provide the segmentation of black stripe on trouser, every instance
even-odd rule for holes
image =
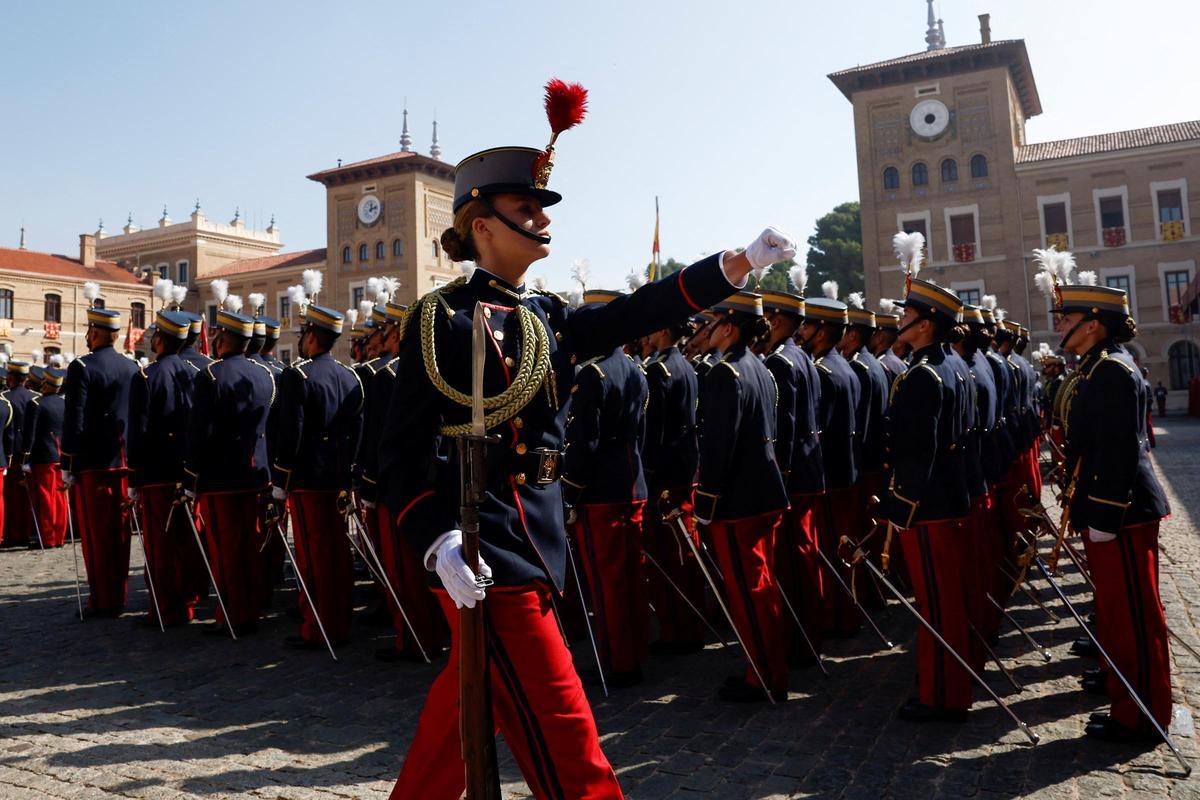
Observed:
[[[490,662],[494,664],[513,701],[536,774],[534,778],[540,783],[545,795],[566,800],[566,795],[555,771],[553,759],[536,716],[520,686],[516,671],[499,638],[485,621],[484,627],[489,654],[496,657]]]
[[[306,574],[305,579],[310,609],[313,616],[312,627],[318,627],[317,638],[322,636],[316,621],[319,615],[315,575],[316,570],[314,560],[306,547],[304,556],[305,566],[293,565],[298,573],[302,568]],[[308,526],[304,515],[302,502],[293,503],[292,518],[299,530],[293,532],[298,556],[301,550],[301,541],[308,545]],[[304,599],[303,593],[299,596]]]
[[[1132,681],[1137,688],[1140,698],[1153,713],[1150,694],[1148,637],[1145,630],[1144,607],[1137,570],[1137,564],[1132,543],[1132,536],[1118,534],[1122,568],[1124,573],[1133,629],[1137,674]]]
[[[731,563],[736,585],[740,593],[755,647],[759,654],[759,660],[764,681],[768,680],[770,667],[764,642],[750,593],[745,581],[745,576],[732,523],[724,523]],[[772,687],[768,685],[763,688],[771,691]]]
[[[577,576],[581,580],[587,578],[589,586],[583,587],[592,597],[593,613],[596,623],[593,633],[605,664],[611,669],[612,660],[604,598],[603,587],[600,571],[600,565],[596,552],[589,511],[585,506],[578,515],[585,541],[581,544],[588,551],[588,559],[595,573],[594,577],[588,574],[587,563],[583,564],[582,574]],[[582,610],[585,616],[585,624],[592,625],[587,618],[588,610],[585,606]]]
[[[929,621],[944,638],[946,634],[942,624],[940,609],[940,595],[938,589],[927,528],[921,525],[917,531],[918,545],[924,573],[926,594],[930,617]],[[938,651],[938,643],[934,641],[934,657],[933,661],[934,679],[934,697],[937,707],[946,707],[945,687],[944,660],[948,655]]]

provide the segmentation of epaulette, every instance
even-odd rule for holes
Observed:
[[[302,368],[305,365],[311,362],[311,359],[302,359],[291,366],[298,372],[307,380],[308,377],[306,373]]]
[[[906,372],[906,375],[912,373],[917,369],[922,369],[932,375],[939,385],[943,383],[941,376],[931,367],[926,363],[927,359],[923,358],[919,363],[915,365]]]
[[[728,367],[730,371],[734,373],[735,378],[740,379],[740,374],[736,368],[730,363],[724,360],[720,360],[714,365],[713,369],[720,366],[724,366]]]
[[[139,365],[139,371],[143,379],[148,379],[148,376],[146,370],[149,365]],[[152,363],[157,363],[156,361]]]
[[[666,358],[661,358],[654,361],[651,366],[657,366],[661,368],[663,372],[668,378],[672,377],[671,373],[666,363]]]
[[[532,295],[550,298],[555,301],[560,308],[566,305],[565,301],[562,297],[555,293],[547,290],[530,289],[525,293],[528,295]]]
[[[395,370],[395,366],[399,359],[399,356],[394,356],[384,365],[383,369],[387,371],[391,375],[395,377],[396,374]]]
[[[599,375],[603,380],[606,376],[602,369],[599,367],[598,362],[603,360],[604,356],[598,356],[584,362],[584,363],[580,365],[580,371],[589,367],[594,368]]]
[[[1094,372],[1103,364],[1107,362],[1119,364],[1127,373],[1131,375],[1135,374],[1134,368],[1121,359],[1109,354],[1107,350],[1102,352],[1100,357],[1087,373],[1089,380]]]
[[[794,363],[782,353],[785,344],[781,344],[766,358],[777,357],[783,361],[791,367],[795,367]]]
[[[371,361],[364,361],[359,363],[355,366],[365,368],[373,375],[379,371],[374,367],[372,366]]]

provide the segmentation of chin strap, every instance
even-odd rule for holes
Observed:
[[[525,229],[498,212],[498,211],[485,195],[480,194],[475,198],[483,203],[492,213],[497,218],[507,227],[511,230],[519,234],[540,244],[549,244],[552,237],[535,234]]]
[[[1060,350],[1065,350],[1066,344],[1082,324],[1089,321],[1094,318],[1090,315],[1085,315],[1071,328],[1067,332],[1062,338],[1059,346]]]

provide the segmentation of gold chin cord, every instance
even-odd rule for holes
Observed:
[[[1058,560],[1066,537],[1069,531],[1070,513],[1072,502],[1080,472],[1082,459],[1078,459],[1070,481],[1062,496],[1062,514],[1055,542],[1047,565],[1053,575],[1057,570]]]
[[[484,398],[484,406],[487,410],[486,425],[489,429],[514,417],[529,403],[544,385],[552,391],[550,363],[550,342],[546,327],[535,313],[525,306],[518,304],[516,310],[521,337],[520,350],[521,355],[511,384],[500,394]],[[428,378],[438,391],[456,404],[467,408],[471,408],[471,397],[451,386],[442,375],[437,364],[435,341],[436,312],[439,305],[444,307],[448,316],[455,314],[441,297],[441,293],[458,288],[466,283],[466,278],[459,278],[441,289],[422,298],[415,313],[419,313],[420,335],[423,360]],[[471,432],[469,423],[442,426],[439,431],[444,435],[463,435]]]

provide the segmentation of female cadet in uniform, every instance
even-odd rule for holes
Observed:
[[[1074,528],[1084,532],[1095,591],[1097,635],[1116,669],[1126,677],[1163,728],[1169,724],[1172,705],[1168,644],[1165,618],[1158,593],[1158,532],[1161,519],[1171,512],[1150,463],[1147,430],[1148,385],[1124,344],[1137,335],[1124,290],[1092,285],[1061,286],[1057,328],[1063,333],[1060,348],[1081,358],[1066,421],[1066,474],[1076,477],[1069,517]],[[1095,714],[1085,730],[1089,736],[1116,741],[1159,738],[1115,676],[1108,674],[1106,688],[1112,704],[1110,714]]]
[[[789,630],[783,623],[781,593],[774,574],[775,531],[788,504],[783,477],[775,455],[777,389],[770,372],[751,348],[771,333],[762,315],[762,298],[743,291],[715,305],[721,316],[710,341],[724,354],[706,376],[706,413],[701,431],[699,477],[694,510],[697,520],[708,528],[738,634],[753,660],[744,677],[734,676],[718,692],[722,699],[735,702],[765,701],[767,690],[775,700],[787,699]]]
[[[465,783],[457,720],[459,619],[455,609],[484,600],[484,592],[464,559],[459,524],[459,467],[452,437],[469,429],[472,317],[478,307],[489,330],[484,378],[488,431],[503,440],[488,447],[485,497],[480,507],[481,573],[495,580],[484,606],[493,716],[535,797],[621,798],[614,772],[600,749],[595,722],[552,612],[551,597],[563,589],[567,554],[559,473],[567,401],[576,363],[678,321],[734,292],[752,268],[786,259],[796,252],[791,238],[769,228],[740,255],[725,251],[600,307],[571,309],[552,293],[528,290],[524,282],[529,265],[550,255],[549,218],[543,209],[562,198],[546,188],[548,152],[507,146],[473,154],[456,167],[453,227],[443,234],[441,242],[451,259],[476,261],[475,272],[425,296],[414,305],[395,365],[396,381],[380,446],[381,488],[401,535],[436,576],[437,593],[451,628],[450,664],[434,681],[392,798],[459,798]]]

